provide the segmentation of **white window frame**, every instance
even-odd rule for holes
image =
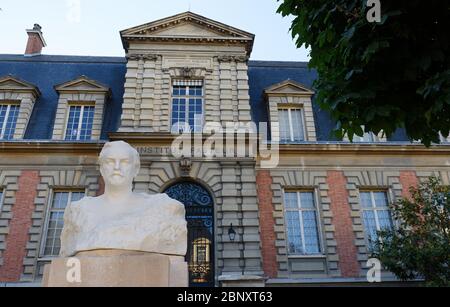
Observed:
[[[278,106],[278,118],[280,121],[280,111],[288,111],[289,129],[290,138],[290,142],[303,142],[307,139],[306,133],[306,129],[304,113],[304,108],[301,106]],[[300,115],[302,122],[301,121],[303,135],[302,136],[303,140],[295,140],[294,131],[294,127],[292,117],[292,110],[296,110],[300,111]],[[281,130],[280,133],[280,142],[286,142],[283,140],[281,140]],[[281,127],[280,123],[278,127]]]
[[[1,103],[0,101],[0,105],[6,105],[7,107],[7,109],[5,115],[5,119],[2,126],[0,130],[0,140],[3,140],[5,135],[6,126],[8,122],[11,106],[19,106],[20,109],[20,106],[20,104],[14,103]],[[16,125],[17,123],[18,116],[16,119]],[[13,136],[14,138],[14,133]],[[19,112],[20,110],[19,108]]]
[[[321,212],[319,206],[318,196],[315,189],[314,190],[292,189],[283,189],[283,219],[285,220],[286,248],[288,258],[305,258],[324,257],[324,251],[325,249],[322,236]],[[311,254],[306,254],[306,242],[305,242],[303,218],[301,213],[304,211],[315,211],[318,241],[319,253]],[[299,216],[300,228],[300,233],[302,241],[302,248],[305,253],[299,254],[289,254],[289,242],[286,215],[287,212],[298,212]],[[311,193],[313,196],[314,205],[314,209],[306,209],[300,208],[292,209],[288,209],[286,203],[286,193],[297,193],[297,200],[300,201],[300,193]]]
[[[391,202],[391,194],[389,190],[379,189],[363,189],[359,191],[359,199],[361,211],[361,217],[364,229],[365,238],[368,250],[369,248],[369,234],[366,233],[366,227],[364,217],[364,211],[370,211],[374,212],[376,228],[378,233],[381,229],[378,215],[378,211],[388,211],[390,219],[392,229],[395,229],[397,225],[395,223],[393,219],[391,211],[389,205]],[[387,206],[383,208],[376,207],[375,199],[374,194],[381,192],[385,194],[387,201]],[[362,204],[361,197],[361,193],[370,193],[371,197],[371,205],[370,209],[368,208],[364,208]],[[381,240],[380,238],[377,239]]]
[[[73,104],[68,104],[68,108],[66,117],[64,135],[64,140],[67,140],[67,134],[70,115],[70,111],[72,107],[81,107],[80,116],[80,118],[78,124],[78,128],[76,140],[70,140],[73,141],[80,141],[81,133],[81,129],[83,121],[84,115],[84,111],[85,107],[94,107],[94,114],[95,112],[95,103],[71,103]],[[91,130],[91,136],[90,141],[91,139],[92,141],[92,135],[93,127]],[[89,141],[89,140],[85,140],[85,141]]]
[[[170,102],[171,100],[170,109],[170,127],[171,133],[179,134],[179,131],[173,131],[173,125],[174,127],[173,118],[173,109],[174,99],[183,99],[186,101],[185,110],[185,120],[183,130],[189,124],[190,108],[190,99],[202,99],[202,107],[201,120],[200,131],[195,131],[195,122],[196,118],[194,118],[194,127],[189,127],[191,133],[202,133],[205,125],[205,93],[206,89],[204,79],[183,80],[185,79],[172,79],[171,88],[171,97]],[[187,95],[181,96],[182,95],[175,96],[173,93],[175,86],[182,86],[180,85],[175,85],[176,82],[196,82],[200,81],[202,85],[201,84],[202,90],[202,96],[191,96]],[[197,87],[201,85],[190,85],[192,86],[186,85],[187,86],[182,85],[186,88],[186,94],[190,92],[190,87]]]
[[[43,235],[41,239],[39,258],[38,261],[43,261],[50,260],[59,256],[45,255],[45,249],[48,237],[50,217],[52,212],[60,211],[65,212],[60,209],[52,210],[54,197],[56,193],[69,193],[69,196],[67,205],[71,204],[72,193],[83,193],[87,196],[86,189],[82,188],[78,189],[74,188],[75,189],[66,189],[63,188],[59,189],[50,189],[50,195],[48,201],[45,221]]]

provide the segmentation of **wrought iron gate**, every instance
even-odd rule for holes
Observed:
[[[214,287],[214,203],[212,197],[206,189],[196,183],[190,182],[181,182],[172,186],[165,191],[169,196],[183,203],[186,208],[186,217],[188,225],[188,250],[186,260],[189,265],[189,282],[191,287]]]

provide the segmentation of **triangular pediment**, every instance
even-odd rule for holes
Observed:
[[[303,85],[302,84],[292,80],[287,80],[280,83],[276,84],[275,84],[266,89],[265,92],[268,95],[278,95],[276,94],[285,95],[301,95],[310,96],[314,95],[314,91]]]
[[[176,41],[194,39],[198,41],[202,39],[207,39],[211,42],[216,40],[231,41],[249,44],[249,52],[253,45],[254,35],[250,33],[227,25],[207,18],[191,12],[186,12],[180,14],[159,20],[135,27],[121,31],[121,34],[125,49],[128,49],[127,40],[154,40],[163,39],[164,41],[177,40]]]
[[[89,79],[85,76],[81,76],[76,79],[62,84],[55,87],[56,91],[61,92],[69,92],[73,91],[78,92],[95,92],[106,93],[110,91],[108,87],[94,80]]]
[[[190,37],[188,36],[197,37],[219,37],[225,34],[210,28],[206,28],[193,22],[186,21],[173,26],[174,27],[164,28],[153,32],[152,34],[156,36],[169,37]]]
[[[36,97],[40,95],[40,92],[38,88],[34,85],[30,83],[20,79],[12,76],[13,75],[7,75],[9,76],[0,77],[0,90],[5,91],[32,92]]]

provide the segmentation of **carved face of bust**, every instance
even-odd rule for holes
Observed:
[[[100,165],[100,171],[104,179],[106,185],[113,187],[126,187],[131,186],[133,180],[138,174],[140,167],[140,160],[138,152],[135,149],[125,142],[120,141],[118,142],[112,142],[105,145],[100,155],[99,161]]]

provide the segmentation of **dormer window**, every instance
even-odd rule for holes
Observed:
[[[71,141],[84,141],[99,140],[101,135],[103,114],[105,104],[110,95],[110,89],[94,80],[91,80],[84,76],[82,76],[74,80],[55,87],[56,91],[60,94],[59,99],[53,134],[53,139]]]
[[[316,132],[311,98],[314,94],[314,92],[297,82],[290,80],[285,81],[274,85],[266,89],[265,93],[268,104],[269,113],[271,125],[272,137],[272,142],[289,143],[296,143],[306,141],[316,141]]]
[[[303,110],[300,108],[281,108],[278,110],[280,133],[280,142],[283,143],[296,142],[300,142],[305,140],[303,118]]]
[[[172,133],[194,132],[197,133],[203,131],[203,118],[204,116],[203,111],[204,95],[203,80],[173,80],[172,101]]]
[[[19,113],[20,105],[18,104],[0,104],[0,140],[10,140],[14,138],[14,135],[18,117]]]
[[[93,124],[95,112],[95,105],[83,104],[78,105],[70,105],[69,108],[66,131],[65,136],[65,140],[70,141],[87,141],[91,140],[92,134]]]
[[[0,140],[4,140],[23,139],[30,118],[32,113],[35,102],[40,95],[40,92],[37,87],[27,82],[11,76],[0,78]]]

